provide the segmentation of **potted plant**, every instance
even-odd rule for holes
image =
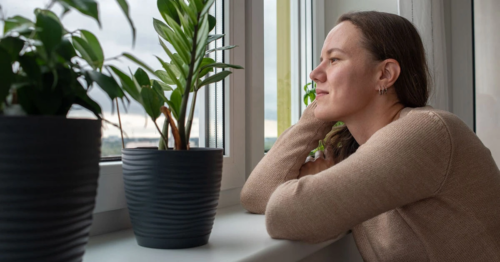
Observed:
[[[81,261],[88,236],[94,207],[99,170],[101,135],[101,107],[86,94],[93,84],[97,84],[113,99],[124,99],[124,94],[118,83],[111,77],[102,73],[104,55],[97,39],[90,31],[80,30],[70,32],[64,28],[60,18],[49,9],[55,4],[61,4],[64,10],[63,15],[74,9],[93,18],[99,23],[97,2],[93,0],[80,1],[74,0],[52,0],[45,9],[35,9],[36,21],[21,16],[3,17],[4,27],[0,42],[0,261]],[[79,105],[91,111],[99,119],[69,119],[65,117],[73,105]],[[116,0],[129,20],[135,33],[128,12],[128,3],[124,0]],[[80,64],[83,59],[88,65]]]
[[[207,51],[209,43],[224,36],[208,34],[215,27],[216,19],[207,13],[215,0],[157,0],[157,6],[165,22],[154,19],[153,24],[160,38],[160,43],[171,61],[167,63],[158,57],[164,70],[153,70],[135,58],[129,57],[142,66],[131,77],[111,68],[121,80],[124,89],[131,97],[141,103],[155,124],[161,137],[159,148],[127,148],[122,151],[123,171],[127,202],[134,231],[138,244],[145,247],[170,249],[200,246],[208,242],[216,212],[220,190],[223,158],[223,150],[215,148],[190,148],[189,141],[197,92],[204,86],[222,80],[232,72],[224,71],[208,76],[216,68],[229,68],[242,69],[240,66],[216,62],[212,59],[204,56],[212,51],[232,49],[236,46],[227,46]],[[169,128],[171,130],[175,141],[174,149],[167,149]],[[162,113],[166,117],[161,129],[155,122]],[[175,51],[169,50],[164,41],[170,42]],[[147,70],[158,79],[151,80],[146,72]],[[187,105],[191,94],[193,98],[189,109]],[[164,91],[171,91],[170,98],[166,97]]]

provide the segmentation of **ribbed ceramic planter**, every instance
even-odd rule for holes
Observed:
[[[87,241],[94,207],[99,170],[101,135],[101,122],[97,120],[69,119],[61,117],[2,117],[0,119],[0,261],[81,261]]]
[[[145,247],[168,249],[174,249],[194,247],[203,245],[207,243],[211,232],[216,212],[220,190],[222,171],[223,149],[201,148],[193,148],[187,151],[160,150],[149,148],[151,149],[124,149],[122,156],[126,198],[134,231],[138,244]]]

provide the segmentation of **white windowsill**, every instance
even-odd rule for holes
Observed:
[[[132,262],[139,261],[212,261],[216,262],[231,261],[298,261],[314,253],[337,240],[331,240],[317,244],[310,244],[294,241],[271,239],[266,231],[264,215],[251,214],[238,205],[218,209],[211,236],[207,245],[194,248],[173,250],[168,250],[145,248],[137,245],[132,229],[91,237],[87,246],[83,262],[123,262],[128,261]]]

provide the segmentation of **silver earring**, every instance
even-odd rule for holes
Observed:
[[[388,91],[386,86],[385,88],[384,86],[383,93],[383,94],[387,94],[387,90]]]

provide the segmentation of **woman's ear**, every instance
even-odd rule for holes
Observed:
[[[379,81],[380,81],[382,86],[386,88],[393,86],[400,74],[401,69],[399,63],[394,59],[387,59],[381,62],[381,72]]]

